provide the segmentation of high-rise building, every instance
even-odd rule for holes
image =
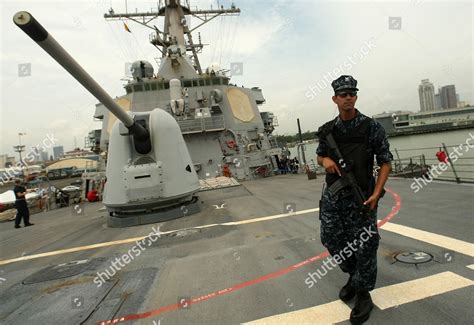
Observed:
[[[56,160],[63,156],[64,156],[64,150],[63,146],[55,146],[57,147],[53,147],[53,151],[54,159]]]
[[[418,89],[420,102],[420,112],[434,111],[435,109],[435,95],[433,83],[429,82],[429,79],[423,79],[420,84]]]
[[[49,157],[49,153],[45,150],[44,150],[40,151],[41,162],[42,161],[44,162],[48,161]]]
[[[440,110],[441,108],[441,101],[439,91],[437,95],[436,93],[434,98],[435,100],[435,110]]]
[[[32,147],[26,150],[24,155],[22,155],[22,157],[25,161],[26,164],[36,164],[40,159],[39,152],[37,148]]]
[[[455,108],[457,107],[457,97],[454,85],[448,85],[442,87],[439,94],[440,96],[441,107],[442,109]]]

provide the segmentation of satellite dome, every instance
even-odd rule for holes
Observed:
[[[154,71],[153,66],[149,62],[142,60],[138,61],[136,61],[132,63],[130,70],[133,77],[135,79],[142,78],[140,79],[147,78],[152,78],[153,76]]]

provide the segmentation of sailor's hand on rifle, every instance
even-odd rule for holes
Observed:
[[[337,173],[340,177],[341,175],[340,171],[337,165],[332,159],[328,157],[324,157],[322,162],[323,164],[324,169],[325,167],[326,172],[331,173]]]
[[[368,205],[370,208],[370,210],[374,210],[380,197],[381,196],[374,193],[364,202],[364,205]]]

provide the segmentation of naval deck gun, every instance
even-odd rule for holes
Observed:
[[[14,15],[13,22],[52,57],[94,96],[118,119],[111,131],[106,172],[107,180],[103,201],[109,213],[108,225],[114,227],[129,226],[162,221],[199,212],[199,206],[195,194],[201,187],[189,153],[177,122],[168,112],[157,108],[151,111],[130,113],[125,112],[105,91],[67,52],[29,12],[21,11]]]

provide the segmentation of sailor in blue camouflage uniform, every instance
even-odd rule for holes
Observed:
[[[380,238],[378,234],[376,212],[378,200],[384,192],[383,188],[391,168],[392,155],[389,150],[389,145],[385,131],[379,123],[359,112],[355,107],[357,96],[357,82],[352,76],[344,75],[331,82],[335,93],[331,100],[338,106],[339,114],[335,119],[324,124],[318,131],[319,145],[316,152],[319,164],[326,169],[326,182],[320,203],[321,241],[339,265],[342,271],[349,274],[349,281],[340,289],[339,298],[345,302],[356,296],[355,306],[351,312],[350,319],[352,323],[361,323],[369,319],[373,304],[369,293],[375,286],[377,271],[377,251]],[[328,133],[332,134],[339,149],[345,161],[349,163],[357,181],[357,185],[361,188],[365,195],[366,200],[364,204],[370,207],[370,211],[362,216],[357,210],[355,199],[349,187],[337,186],[341,177],[340,167],[336,163],[337,159],[328,144],[326,137]],[[374,157],[380,168],[376,182],[373,176]],[[340,256],[337,261],[336,255]]]

